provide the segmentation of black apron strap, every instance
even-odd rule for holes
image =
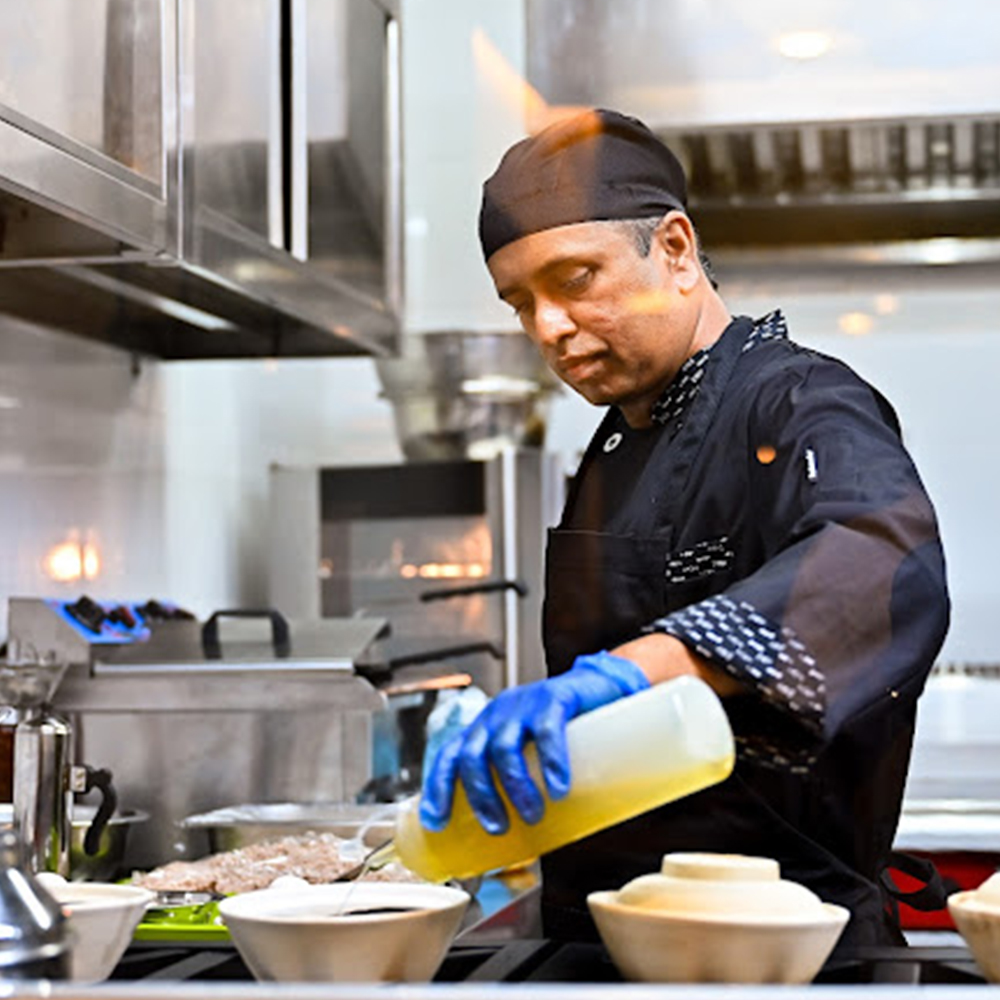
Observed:
[[[891,851],[886,864],[879,875],[879,883],[887,907],[891,913],[894,921],[899,924],[899,902],[921,912],[930,912],[945,909],[948,895],[960,887],[951,880],[944,880],[930,859],[921,858],[898,851]],[[889,873],[893,869],[922,883],[920,888],[908,891],[901,890]]]

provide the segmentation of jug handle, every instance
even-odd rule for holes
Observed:
[[[111,772],[104,768],[94,768],[83,764],[85,775],[85,793],[96,787],[101,791],[101,802],[85,835],[84,842],[84,851],[87,856],[95,856],[98,852],[102,835],[117,807],[117,793],[113,785]]]

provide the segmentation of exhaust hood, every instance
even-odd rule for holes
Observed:
[[[969,0],[953,0],[945,18],[932,0],[873,5],[856,0],[811,6],[719,0],[710,4],[655,0],[629,0],[611,5],[594,0],[528,0],[528,81],[549,105],[607,106],[640,116],[678,153],[689,173],[691,214],[710,256],[725,280],[768,273],[778,264],[792,274],[919,277],[926,269],[953,263],[952,275],[980,279],[1000,262],[1000,69],[994,56],[1000,11]]]
[[[744,274],[778,265],[799,271],[835,267],[842,276],[848,268],[874,276],[890,269],[913,272],[952,264],[977,274],[1000,261],[1000,115],[873,121],[834,121],[710,129],[657,129],[686,164],[690,180],[690,212],[710,255],[722,269]]]

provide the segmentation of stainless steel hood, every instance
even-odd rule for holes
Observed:
[[[242,0],[235,21],[229,0],[101,0],[82,6],[67,0],[37,0],[29,20],[12,8],[0,13],[0,38],[8,54],[0,102],[0,312],[165,359],[295,355],[389,354],[396,348],[400,303],[400,161],[398,32],[393,0]]]
[[[919,281],[929,269],[953,271],[976,280],[995,274],[1000,254],[1000,81],[992,40],[1000,29],[1000,12],[969,0],[954,0],[943,19],[938,5],[925,0],[879,6],[848,0],[832,5],[748,4],[733,0],[697,5],[676,0],[629,0],[611,5],[594,0],[528,0],[528,80],[549,105],[611,106],[645,119],[684,160],[690,179],[690,211],[707,250],[724,278],[769,274],[777,263],[793,272],[880,279],[890,272]]]
[[[796,274],[827,269],[842,277],[852,272],[860,279],[883,280],[891,272],[901,280],[919,281],[921,274],[955,264],[968,280],[984,280],[1000,263],[1000,115],[925,119],[796,123],[733,128],[659,129],[661,135],[686,163],[690,179],[690,210],[705,246],[721,271],[744,278],[781,266]]]

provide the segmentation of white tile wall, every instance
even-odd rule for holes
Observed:
[[[134,369],[130,357],[118,351],[4,320],[0,326],[0,592],[4,624],[7,597],[18,593],[59,596],[87,590],[109,594],[124,586],[160,588],[163,584],[162,489],[166,426],[162,386],[155,367]],[[101,557],[101,571],[94,580],[60,583],[45,572],[45,556],[55,547],[66,543],[95,548]]]
[[[6,320],[0,320],[0,636],[6,631],[7,598],[18,594],[72,598],[84,592],[98,598],[173,599],[200,614],[238,603],[259,603],[266,595],[265,537],[269,465],[397,461],[399,456],[387,404],[379,400],[376,375],[369,361],[138,363],[125,352]],[[60,582],[46,569],[46,558],[54,547],[67,544],[99,552],[100,572]]]

